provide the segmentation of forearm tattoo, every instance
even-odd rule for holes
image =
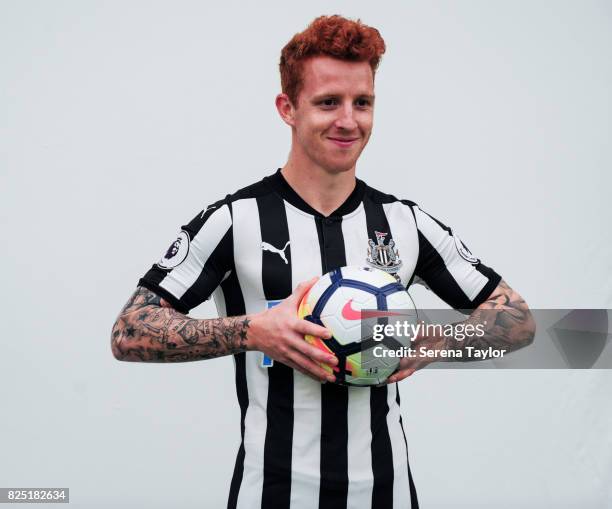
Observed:
[[[112,329],[111,345],[114,356],[119,360],[149,362],[183,362],[213,358],[245,351],[248,346],[248,333],[250,321],[246,316],[210,319],[193,319],[175,310],[156,294],[145,288],[139,286],[122,310]]]
[[[507,352],[519,349],[532,343],[535,332],[535,323],[532,315],[526,303],[519,294],[510,287],[502,280],[489,298],[476,309],[464,323],[474,325],[483,324],[484,335],[472,335],[461,340],[451,338],[445,338],[444,349],[458,349],[467,352],[466,347],[473,347],[477,349],[487,349],[491,347],[497,350],[503,349]],[[475,360],[471,355],[464,355],[460,358],[441,359],[450,361],[463,360]]]

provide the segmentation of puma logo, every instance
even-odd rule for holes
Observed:
[[[203,218],[207,211],[216,209],[218,207],[215,205],[210,205],[203,211],[200,217],[201,218]]]
[[[286,250],[290,243],[288,240],[282,250],[275,247],[269,243],[265,242],[262,242],[261,247],[262,247],[262,251],[270,251],[270,252],[278,254],[283,260],[288,265],[288,261],[285,254],[285,250]]]

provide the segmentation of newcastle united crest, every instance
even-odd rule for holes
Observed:
[[[385,244],[385,239],[389,233],[386,233],[375,231],[376,239],[376,244],[372,239],[367,240],[369,245],[368,250],[367,262],[369,266],[379,269],[391,274],[395,274],[402,267],[402,262],[399,258],[399,252],[395,246],[394,240],[390,239],[388,244]]]

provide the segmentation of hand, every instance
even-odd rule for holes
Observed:
[[[261,351],[269,357],[290,367],[318,381],[335,381],[335,376],[318,364],[323,363],[331,367],[336,366],[338,361],[334,354],[325,352],[307,343],[304,338],[306,334],[327,339],[331,337],[331,333],[323,327],[298,317],[297,310],[302,298],[314,284],[318,278],[314,278],[308,281],[300,283],[291,295],[277,305],[261,313],[252,316],[249,338],[251,344],[250,349]]]
[[[386,380],[386,384],[396,383],[410,376],[419,370],[436,361],[436,357],[430,357],[422,354],[421,349],[423,346],[429,351],[442,349],[444,344],[444,339],[432,336],[426,336],[419,334],[411,343],[411,347],[415,352],[415,357],[401,357],[398,369]]]

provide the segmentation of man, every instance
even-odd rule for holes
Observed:
[[[282,91],[276,98],[277,111],[292,133],[291,151],[286,165],[274,174],[207,207],[186,225],[162,259],[148,271],[114,325],[111,344],[116,359],[149,362],[189,361],[234,354],[236,369],[236,388],[241,411],[241,443],[230,488],[228,508],[313,509],[419,507],[408,462],[407,447],[399,407],[398,382],[426,364],[429,359],[402,359],[401,368],[383,387],[355,388],[338,385],[320,363],[334,367],[338,360],[303,342],[304,333],[330,338],[328,330],[296,317],[297,303],[320,274],[345,265],[364,265],[371,241],[390,245],[402,255],[396,276],[406,288],[416,281],[424,283],[455,309],[476,309],[468,320],[474,320],[483,309],[495,309],[513,319],[495,321],[478,344],[503,344],[510,350],[529,342],[534,328],[526,304],[493,270],[483,265],[447,227],[419,209],[415,204],[374,190],[355,177],[356,162],[369,139],[373,125],[374,75],[386,45],[376,29],[336,16],[318,18],[303,32],[297,35],[283,48],[280,64]],[[191,319],[185,315],[213,293],[221,318],[204,320]],[[469,344],[442,338],[427,338],[432,348],[462,348]]]

